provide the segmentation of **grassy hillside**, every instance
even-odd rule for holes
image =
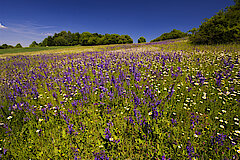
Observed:
[[[16,48],[4,49],[0,49],[0,54],[12,53],[16,53],[29,52],[33,52],[47,50],[51,50],[63,48],[68,48],[64,46],[65,47],[58,46],[56,47],[37,47],[31,48],[27,47],[23,48]]]
[[[32,55],[41,54],[58,53],[80,52],[87,51],[97,51],[105,48],[108,46],[58,46],[54,47],[42,47],[28,48],[10,49],[1,49],[0,52],[0,58],[3,58],[11,56],[22,55]],[[111,46],[110,44],[109,46]]]
[[[53,53],[15,56],[0,60],[0,158],[7,159],[130,159],[240,159],[240,127],[239,123],[240,103],[240,45],[217,45],[213,46],[201,45],[191,45],[185,40],[179,40],[140,44],[109,46],[105,48],[98,46],[91,48],[66,48]]]

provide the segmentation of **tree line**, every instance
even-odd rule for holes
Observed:
[[[60,33],[56,33],[52,36],[49,36],[46,38],[40,43],[39,44],[35,41],[34,40],[30,46],[30,47],[43,46],[72,46],[76,45],[87,46],[98,45],[117,44],[122,44],[133,43],[133,42],[132,38],[128,35],[110,34],[100,35],[102,34],[85,32],[81,33],[71,33],[70,31],[66,32],[67,31],[61,31]]]
[[[209,19],[205,19],[205,22],[202,23],[199,27],[200,28],[194,28],[189,31],[193,34],[191,34],[189,40],[194,44],[214,44],[235,43],[240,43],[240,0],[233,0],[235,1],[235,5],[228,7],[225,10],[221,10],[215,15]]]
[[[0,45],[0,49],[5,49],[18,48],[22,48],[22,46],[19,42],[15,47],[11,45],[6,44]]]
[[[155,39],[154,39],[149,42],[155,42],[164,40],[173,39],[181,38],[189,36],[188,35],[188,34],[183,32],[179,30],[173,29],[171,32],[167,33],[165,33]]]

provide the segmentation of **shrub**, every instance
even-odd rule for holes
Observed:
[[[4,49],[15,48],[13,46],[5,44],[4,43],[1,47],[0,45],[0,49]]]
[[[33,41],[32,44],[29,45],[29,47],[37,47],[38,45],[39,44],[35,41]]]
[[[15,47],[16,48],[22,48],[22,46],[19,42]]]
[[[190,36],[190,41],[194,44],[217,44],[230,43],[234,42],[239,43],[240,41],[240,3],[236,3],[236,5],[226,8],[226,10],[221,10],[215,15],[201,24],[197,30]]]
[[[173,39],[185,37],[187,36],[187,33],[185,33],[179,30],[173,29],[171,32],[162,34],[161,36],[153,40],[151,40],[151,42],[155,42],[164,40]]]
[[[146,39],[144,37],[140,37],[138,40],[138,43],[142,43],[146,42]]]

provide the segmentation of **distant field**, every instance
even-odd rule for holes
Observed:
[[[52,47],[37,47],[31,48],[27,47],[21,48],[5,49],[1,49],[0,52],[0,54],[12,53],[16,53],[29,52],[41,51],[46,50],[51,50],[60,49],[67,48],[67,46],[56,46]]]
[[[27,47],[21,48],[3,49],[0,49],[0,58],[9,57],[7,56],[26,55],[45,54],[52,53],[76,53],[88,51],[92,51],[113,50],[134,48],[138,47],[142,47],[149,43],[142,43],[140,44],[117,44],[107,45],[89,46],[59,46],[41,47],[35,47],[31,48]],[[160,42],[161,43],[166,44],[164,43],[168,42],[172,40],[168,40]],[[183,38],[183,39],[174,40],[174,41],[178,41],[187,40]],[[154,43],[151,44],[151,45],[152,46]]]
[[[65,53],[70,52],[75,53],[77,52],[94,51],[92,50],[97,51],[103,49],[101,48],[106,48],[106,46],[54,46],[50,47],[41,47],[31,48],[25,47],[27,48],[11,49],[1,49],[0,52],[0,58],[9,57],[7,56],[25,55],[31,55],[40,54],[57,53]]]

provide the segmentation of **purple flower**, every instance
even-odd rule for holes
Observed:
[[[5,149],[4,147],[3,152],[4,156],[5,155],[8,149]]]
[[[131,116],[127,119],[126,117],[125,120],[126,118],[129,123],[136,125],[135,124],[133,118]]]
[[[73,128],[73,124],[69,124],[71,125],[68,125],[68,132],[70,135],[76,130],[73,130],[72,126]]]
[[[222,146],[223,145],[225,140],[227,136],[222,133],[223,134],[219,134],[215,137],[212,137],[211,141],[212,145],[219,144]]]
[[[173,128],[176,123],[177,125],[177,120],[172,118],[171,121],[173,125]]]
[[[157,119],[159,115],[159,113],[157,107],[158,106],[152,108],[152,118],[157,120]]]
[[[134,114],[137,120],[138,124],[139,124],[141,116],[140,110],[139,112],[135,107],[134,109]]]
[[[58,99],[57,98],[57,96],[56,92],[52,92],[54,93],[52,94],[54,98]]]
[[[193,113],[191,113],[191,120],[190,118],[191,125],[190,129],[193,129],[195,126],[196,124],[197,126],[198,122],[199,116],[197,116]]]
[[[104,150],[101,151],[97,153],[96,154],[94,150],[93,155],[95,156],[95,160],[109,160],[109,158],[106,154]]]
[[[194,155],[195,151],[194,153],[194,148],[189,141],[188,144],[186,147],[189,159],[191,160],[193,156],[194,158],[195,156]]]
[[[111,134],[109,128],[105,128],[105,134],[102,135],[105,135],[105,139],[109,140],[111,138]]]

